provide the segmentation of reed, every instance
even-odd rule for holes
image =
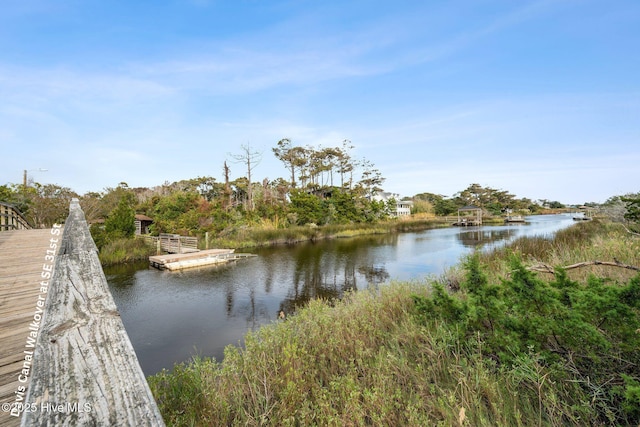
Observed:
[[[520,426],[527,425],[589,425],[598,415],[590,403],[593,398],[565,366],[548,363],[535,351],[525,351],[513,356],[510,363],[501,363],[486,349],[487,341],[479,335],[462,335],[458,323],[440,318],[420,318],[416,301],[431,299],[433,280],[423,282],[393,283],[380,289],[349,292],[339,301],[314,300],[284,321],[275,322],[246,335],[243,347],[227,346],[222,362],[200,357],[149,377],[149,383],[167,425],[289,426],[304,425],[340,426],[391,425],[421,426],[428,425]],[[490,282],[497,283],[512,272],[506,259],[515,252],[528,262],[565,263],[585,257],[619,257],[629,263],[638,262],[638,240],[628,239],[611,224],[577,224],[552,239],[522,239],[510,247],[478,255]],[[451,288],[467,279],[462,267],[450,269],[439,281],[447,280]]]
[[[533,360],[524,360],[518,368],[497,370],[492,360],[482,357],[482,343],[474,340],[463,342],[455,332],[436,323],[426,328],[412,320],[413,304],[411,295],[426,293],[423,285],[395,284],[376,294],[367,291],[351,294],[332,306],[323,301],[315,301],[285,322],[264,327],[246,337],[244,348],[227,347],[223,362],[197,357],[190,363],[176,365],[172,372],[164,371],[148,379],[167,425],[268,425],[272,426],[305,425],[341,426],[346,425],[457,425],[500,426],[523,425],[523,421],[537,419],[539,399],[547,410],[565,413],[556,424],[579,417],[578,411],[558,403],[552,385],[543,382],[544,368]],[[530,387],[520,386],[526,380]]]
[[[630,234],[619,224],[601,220],[595,220],[584,222],[580,222],[557,232],[553,238],[536,236],[519,238],[509,245],[480,255],[481,262],[486,266],[494,280],[509,274],[508,256],[513,253],[517,254],[530,266],[542,263],[555,267],[568,266],[576,263],[594,261],[619,262],[630,265],[640,265],[640,239]],[[626,281],[634,275],[634,271],[603,266],[590,266],[570,271],[569,276],[577,280],[586,280],[589,275],[593,274],[615,281]]]
[[[394,220],[373,223],[341,224],[328,224],[320,226],[312,224],[302,226],[278,227],[271,223],[265,222],[253,227],[240,227],[224,232],[219,236],[210,240],[210,246],[221,247],[243,248],[297,243],[304,241],[313,241],[323,239],[344,238],[376,234],[416,231],[439,227],[448,226],[446,223],[436,218],[426,218],[428,219],[402,220]]]
[[[100,249],[99,256],[100,261],[103,266],[116,265],[114,264],[128,263],[143,260],[147,260],[149,256],[155,254],[155,249],[147,244],[141,239],[120,238],[112,241],[106,244]]]

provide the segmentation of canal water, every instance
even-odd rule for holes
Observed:
[[[171,369],[175,363],[186,361],[196,354],[222,360],[224,348],[229,344],[240,345],[245,332],[266,323],[275,322],[280,310],[290,313],[310,299],[340,297],[345,291],[383,285],[392,281],[423,281],[430,276],[439,275],[475,249],[486,250],[523,236],[549,235],[572,224],[572,217],[564,215],[528,216],[526,224],[458,228],[452,227],[418,232],[339,239],[249,250],[259,256],[220,266],[174,272],[155,270],[144,263],[105,269],[107,280],[124,324],[145,374],[153,374],[164,368]]]

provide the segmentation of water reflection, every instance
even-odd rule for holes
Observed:
[[[461,231],[458,235],[458,239],[464,246],[472,248],[481,248],[487,245],[489,245],[498,241],[505,241],[509,240],[517,234],[517,230],[516,226],[503,227],[497,226],[494,228],[471,227],[470,229]]]
[[[527,234],[548,234],[573,223],[572,219],[557,216],[553,218],[534,218],[529,225],[509,225],[493,227],[446,228],[420,232],[334,240],[254,250],[258,257],[205,269],[185,270],[181,272],[165,272],[148,268],[147,264],[104,269],[124,323],[145,373],[150,374],[189,358],[196,352],[221,359],[225,345],[239,343],[246,331],[276,320],[280,309],[290,314],[313,298],[333,299],[341,297],[346,291],[363,289],[397,280],[421,280],[430,275],[439,274],[476,248],[487,249]]]

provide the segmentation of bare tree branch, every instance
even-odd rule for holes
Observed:
[[[635,236],[640,236],[640,233],[637,233],[629,229],[625,224],[621,223],[620,223],[623,228],[630,234],[631,234]]]
[[[588,266],[598,265],[616,267],[628,269],[636,271],[640,271],[640,267],[635,266],[622,263],[616,260],[614,262],[600,261],[590,261],[582,262],[562,267],[561,268],[565,270],[569,270],[583,267]],[[555,268],[549,265],[544,263],[540,263],[540,264],[532,266],[527,269],[534,271],[555,274]]]
[[[248,197],[248,203],[247,210],[252,211],[254,206],[253,200],[252,181],[252,172],[255,167],[259,164],[262,159],[262,152],[252,151],[250,144],[240,146],[243,154],[229,154],[237,163],[245,163],[247,170],[248,187],[247,191]]]

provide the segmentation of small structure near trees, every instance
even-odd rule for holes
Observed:
[[[135,224],[135,235],[139,235],[148,234],[150,225],[153,223],[153,219],[143,214],[136,214],[134,222]]]
[[[474,205],[468,205],[458,209],[458,221],[453,225],[462,226],[471,226],[482,225],[482,209]]]

